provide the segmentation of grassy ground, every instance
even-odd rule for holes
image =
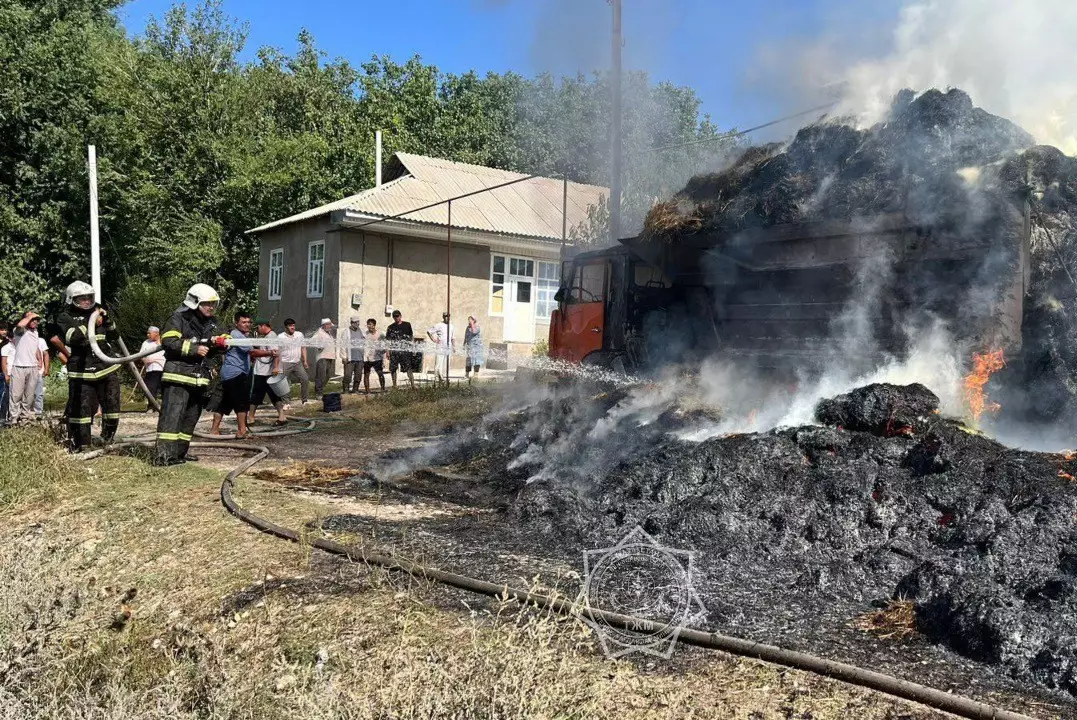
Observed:
[[[56,450],[45,430],[13,429],[0,434],[0,651],[0,716],[7,718],[594,718],[914,718],[934,716],[927,711],[805,674],[721,655],[679,650],[677,665],[612,662],[602,658],[590,633],[579,623],[507,606],[485,605],[468,595],[450,596],[415,580],[348,563],[257,533],[225,512],[218,501],[221,473],[196,464],[159,471],[132,457],[108,457],[81,466]],[[488,391],[428,390],[349,403],[355,437],[374,436],[402,422],[420,425],[474,417],[493,401]],[[268,518],[298,528],[328,512],[321,499],[288,491],[276,483],[243,478],[237,491],[240,501]]]

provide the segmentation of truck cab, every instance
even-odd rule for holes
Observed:
[[[558,304],[551,317],[549,346],[551,358],[568,362],[605,366],[622,371],[632,371],[644,364],[653,350],[644,343],[646,324],[651,330],[651,336],[661,335],[662,326],[673,321],[668,314],[679,304],[677,294],[659,268],[645,261],[625,244],[605,249],[582,253],[562,263],[561,285],[555,297]]]

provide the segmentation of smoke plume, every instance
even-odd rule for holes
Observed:
[[[1070,70],[1077,64],[1077,4],[1066,0],[1039,0],[1030,3],[1007,0],[909,0],[903,5],[883,50],[874,56],[848,39],[862,32],[858,27],[833,28],[830,36],[816,39],[789,52],[789,45],[768,41],[760,45],[759,60],[751,80],[768,79],[794,104],[818,99],[820,94],[839,93],[842,98],[838,113],[856,115],[866,125],[885,119],[892,97],[903,88],[961,87],[985,110],[1014,120],[1033,135],[1039,143],[1054,145],[1068,154],[1077,154],[1077,81]]]

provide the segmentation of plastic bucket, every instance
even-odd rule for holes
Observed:
[[[342,401],[340,393],[327,393],[323,395],[323,412],[336,412],[342,410]]]
[[[274,395],[282,399],[290,397],[290,383],[285,375],[283,373],[272,375],[267,381],[267,385]]]

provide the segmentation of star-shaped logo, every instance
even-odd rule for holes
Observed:
[[[583,620],[596,631],[606,657],[615,658],[638,652],[669,659],[682,628],[705,617],[706,611],[693,586],[695,552],[663,547],[637,525],[617,545],[584,552]],[[606,621],[601,611],[631,617],[628,628]]]

